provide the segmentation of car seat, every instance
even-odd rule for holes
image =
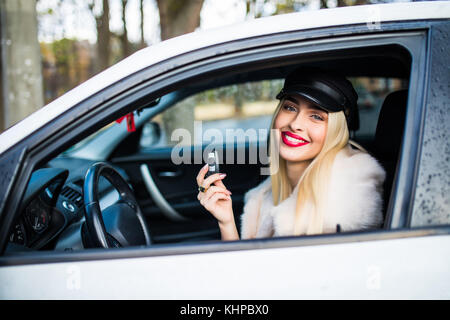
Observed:
[[[383,214],[385,218],[396,170],[403,136],[407,104],[408,90],[400,90],[388,94],[385,99],[381,108],[377,125],[372,153],[386,171],[386,177],[383,189]]]

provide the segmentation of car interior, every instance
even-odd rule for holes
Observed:
[[[268,125],[276,103],[274,97],[284,78],[291,70],[299,66],[311,66],[338,71],[350,79],[359,95],[358,112],[349,124],[351,139],[361,145],[381,163],[387,174],[384,189],[384,215],[388,216],[391,191],[394,181],[402,142],[412,58],[406,50],[398,46],[384,46],[326,52],[304,55],[281,61],[274,61],[227,69],[219,74],[207,74],[172,88],[155,100],[150,101],[133,111],[135,130],[128,130],[127,121],[115,122],[98,128],[81,139],[72,142],[70,147],[47,159],[34,169],[11,231],[6,254],[41,250],[72,251],[98,247],[106,248],[132,246],[220,241],[220,234],[216,220],[200,204],[197,198],[196,175],[205,162],[202,157],[207,147],[214,147],[219,153],[221,172],[228,174],[224,182],[232,193],[233,209],[238,229],[246,192],[268,177],[260,172],[267,164],[267,154],[259,152],[256,161],[250,161],[253,148],[267,149],[267,131],[256,131]],[[192,121],[213,133],[224,133],[227,129],[242,130],[234,140],[221,141],[203,136],[184,145],[182,163],[173,163],[175,147],[179,141],[174,141],[172,129],[184,121],[186,130],[194,135]],[[254,128],[259,136],[255,139],[241,133]]]

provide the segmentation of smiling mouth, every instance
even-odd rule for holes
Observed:
[[[300,147],[309,144],[309,141],[304,140],[304,139],[289,132],[282,132],[282,140],[285,145],[292,147]]]

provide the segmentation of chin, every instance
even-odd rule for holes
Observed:
[[[309,161],[313,160],[316,155],[313,155],[309,152],[302,152],[293,148],[290,148],[285,146],[281,146],[279,151],[280,155],[281,158],[287,161],[292,162],[296,162]]]

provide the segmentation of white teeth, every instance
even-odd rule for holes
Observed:
[[[285,135],[285,138],[289,141],[295,143],[301,143],[306,142],[306,141],[302,139],[302,140],[291,137],[292,136]]]

